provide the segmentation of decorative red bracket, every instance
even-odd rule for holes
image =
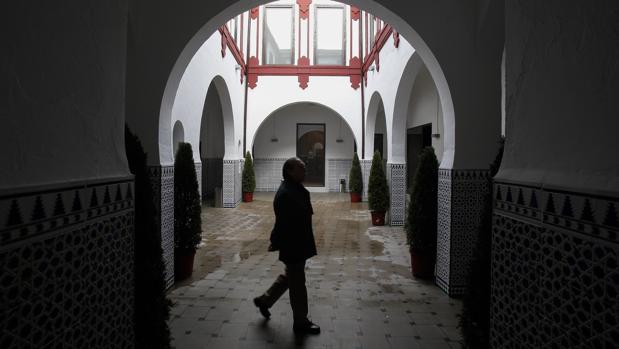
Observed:
[[[359,8],[352,6],[351,7],[351,18],[353,21],[357,21],[360,19],[361,11]]]
[[[297,64],[299,68],[298,79],[299,85],[303,90],[307,88],[308,87],[309,77],[309,70],[307,69],[310,65],[309,58],[305,56],[301,56],[298,60]]]
[[[300,19],[308,19],[309,17],[309,6],[312,2],[312,0],[297,0],[296,2],[299,6],[299,15]]]

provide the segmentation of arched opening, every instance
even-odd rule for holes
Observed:
[[[203,201],[215,199],[215,192],[221,190],[223,183],[223,161],[225,154],[224,117],[222,108],[221,99],[215,83],[211,83],[208,89],[205,100],[200,126],[200,159],[202,163],[202,197]]]
[[[252,152],[254,159],[254,168],[256,173],[257,191],[275,191],[279,187],[283,162],[289,157],[297,156],[306,162],[306,167],[310,186],[317,191],[338,191],[341,178],[347,181],[352,158],[356,148],[356,140],[351,128],[343,117],[332,109],[324,105],[311,102],[301,102],[286,105],[272,112],[262,123],[255,134],[252,144]]]
[[[374,92],[371,97],[366,116],[366,134],[365,158],[371,160],[375,151],[378,150],[381,154],[382,159],[387,160],[388,156],[388,139],[385,110],[382,97],[379,92]]]
[[[433,147],[440,163],[443,156],[444,142],[442,137],[443,133],[443,120],[438,93],[434,81],[418,55],[413,53],[405,68],[399,84],[396,99],[399,103],[394,104],[393,124],[391,126],[391,161],[395,163],[406,163],[407,175],[407,189],[412,183],[412,179],[416,171],[418,158],[423,148],[429,146]]]
[[[173,152],[175,155],[177,151],[180,143],[185,141],[185,135],[183,125],[180,120],[178,120],[174,123],[173,132]]]
[[[375,124],[373,138],[374,142],[372,143],[374,144],[372,153],[374,154],[378,151],[380,154],[382,159],[386,162],[389,157],[389,152],[387,144],[389,136],[387,131],[385,109],[382,100],[378,107]]]

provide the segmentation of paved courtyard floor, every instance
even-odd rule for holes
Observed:
[[[414,279],[410,272],[410,258],[402,227],[371,227],[366,203],[350,203],[347,195],[311,193],[315,214],[313,220],[318,255],[307,262],[306,273],[311,319],[322,327],[321,335],[297,338],[293,335],[291,310],[287,292],[271,310],[272,318],[266,322],[252,303],[252,299],[266,290],[283,270],[283,264],[277,260],[277,253],[267,253],[268,239],[274,220],[272,208],[273,193],[256,193],[252,203],[243,203],[236,209],[203,208],[203,245],[197,252],[192,278],[177,285],[170,295],[174,303],[170,323],[174,347],[182,348],[459,348],[460,335],[457,324],[462,302],[448,297],[432,283]]]

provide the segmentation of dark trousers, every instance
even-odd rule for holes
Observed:
[[[270,307],[289,289],[290,302],[293,313],[294,322],[298,324],[307,322],[308,308],[307,292],[305,284],[305,262],[297,264],[286,264],[285,270],[285,274],[279,275],[272,285],[261,297],[265,305]]]

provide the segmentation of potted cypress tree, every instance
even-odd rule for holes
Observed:
[[[126,154],[130,171],[135,177],[135,209],[134,250],[135,290],[134,299],[135,309],[133,317],[133,323],[135,335],[135,348],[141,349],[148,348],[170,348],[170,333],[167,321],[169,317],[171,302],[167,297],[166,292],[165,270],[161,242],[161,236],[158,231],[155,220],[156,212],[152,192],[152,188],[146,165],[146,155],[139,139],[125,125],[125,144]]]
[[[255,175],[253,167],[253,163],[251,155],[249,151],[247,151],[245,157],[244,165],[242,175],[242,186],[243,202],[253,202],[253,193],[255,189],[256,184],[255,183]]]
[[[180,143],[175,157],[174,172],[175,170],[174,191],[174,212],[175,244],[175,276],[176,280],[182,280],[191,277],[196,249],[201,240],[201,210],[197,179],[192,148],[189,143]]]
[[[376,226],[382,226],[385,222],[385,214],[389,206],[389,199],[388,186],[384,171],[381,157],[379,152],[377,150],[373,156],[370,173],[368,189],[368,201],[371,212],[372,220],[372,224]]]
[[[413,182],[411,190],[411,200],[409,204],[405,230],[407,235],[407,241],[410,248],[412,273],[414,277],[425,278],[429,278],[433,277],[434,266],[436,257],[437,227],[438,163],[433,147],[427,147],[422,150],[419,159],[419,164],[413,178]]]
[[[362,175],[359,159],[357,153],[354,153],[354,158],[353,156],[352,165],[349,174],[349,190],[350,194],[351,202],[360,202],[363,188]]]

